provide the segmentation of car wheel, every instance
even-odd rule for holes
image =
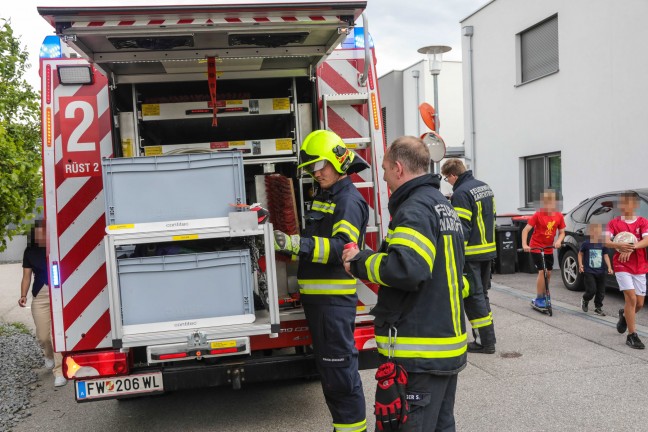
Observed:
[[[566,288],[571,291],[578,291],[582,290],[582,275],[578,271],[578,265],[577,254],[571,250],[566,251],[561,260],[560,264],[562,280]]]

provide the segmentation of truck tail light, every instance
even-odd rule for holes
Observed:
[[[104,351],[81,353],[71,353],[65,356],[63,362],[63,370],[64,376],[68,379],[72,379],[96,377],[105,377],[126,374],[129,372],[128,358],[127,353],[111,350],[109,351]]]
[[[158,359],[161,360],[173,360],[180,359],[188,357],[188,354],[184,352],[180,352],[178,353],[173,353],[163,354],[159,355]]]
[[[212,350],[209,351],[209,354],[213,355],[226,354],[234,354],[238,352],[238,349],[235,347],[231,348],[224,348]]]

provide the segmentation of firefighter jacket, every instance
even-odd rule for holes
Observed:
[[[493,259],[496,255],[495,228],[495,221],[496,211],[493,191],[487,184],[476,179],[472,176],[472,171],[468,170],[459,176],[453,187],[453,193],[451,201],[461,221],[466,242],[466,253],[465,260],[470,261],[484,261]]]
[[[378,353],[388,357],[389,351],[408,372],[448,375],[457,373],[465,367],[467,344],[462,296],[462,280],[464,245],[461,223],[450,203],[439,191],[439,178],[428,174],[412,179],[401,186],[390,196],[389,209],[392,217],[387,236],[376,253],[366,250],[361,251],[351,263],[351,271],[355,276],[380,284],[377,303],[370,313],[375,316],[374,322]],[[396,331],[396,337],[390,349],[390,330],[393,326]]]
[[[302,303],[331,304],[356,307],[357,303],[356,284],[362,283],[347,273],[344,269],[341,258],[345,243],[354,242],[362,247],[368,219],[368,206],[349,177],[345,177],[328,189],[323,191],[314,198],[311,209],[306,215],[306,226],[300,241],[298,276]]]

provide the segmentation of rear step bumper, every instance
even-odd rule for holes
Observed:
[[[180,366],[162,368],[164,387],[165,392],[209,387],[228,386],[238,388],[245,383],[263,382],[304,378],[318,377],[314,355],[308,355],[291,355],[254,359],[250,359],[245,362],[214,365],[203,365],[189,366],[185,363]],[[378,351],[360,351],[359,356],[359,366],[360,370],[376,368],[379,364]],[[138,373],[150,372],[154,370],[146,368],[132,372]],[[123,399],[130,398],[124,395]]]
[[[317,372],[313,355],[290,355],[286,356],[253,359],[249,359],[244,362],[213,365],[206,366],[202,365],[190,366],[185,365],[174,367],[167,367],[162,370],[165,391],[170,391],[208,387],[227,386],[239,387],[243,383],[249,383],[290,379],[316,376]]]
[[[190,366],[185,363],[177,366],[166,367],[162,369],[165,391],[171,391],[209,387],[230,386],[236,388],[245,383],[251,383],[293,379],[307,377],[314,377],[318,375],[313,354],[301,355],[290,355],[248,359],[244,362],[212,365],[200,365]],[[360,369],[375,369],[379,363],[377,351],[360,351],[359,356],[359,363]],[[136,372],[146,372],[141,370]]]

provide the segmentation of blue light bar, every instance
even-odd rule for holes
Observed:
[[[45,37],[40,49],[40,58],[59,58],[63,57],[62,52],[61,42],[59,37],[54,35],[50,35]]]
[[[342,43],[342,47],[347,49],[352,48],[364,48],[364,27],[355,27],[351,29],[349,34]],[[374,47],[373,39],[369,33],[369,41],[370,47]]]
[[[60,278],[59,265],[57,261],[56,261],[52,263],[51,270],[51,286],[55,288],[60,288]]]

